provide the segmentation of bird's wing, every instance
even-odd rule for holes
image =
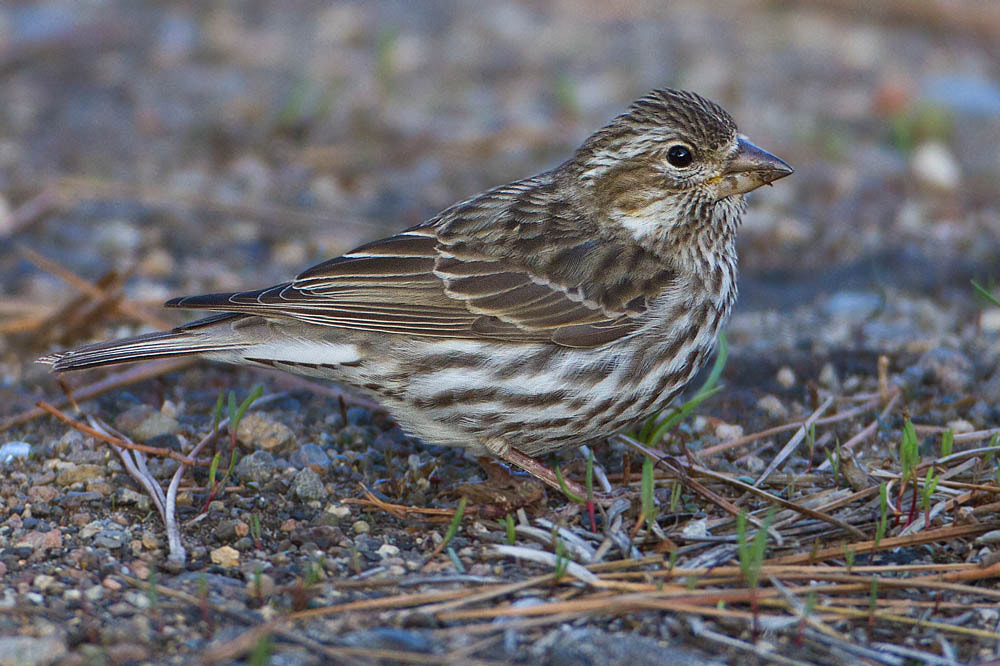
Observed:
[[[608,343],[637,330],[646,306],[644,299],[615,300],[588,297],[587,289],[551,271],[539,270],[511,256],[490,251],[501,239],[475,231],[465,232],[458,220],[475,219],[474,229],[493,228],[499,223],[495,211],[493,220],[477,220],[487,211],[501,210],[500,216],[516,215],[515,207],[500,208],[488,198],[510,196],[501,189],[446,211],[450,225],[438,220],[368,244],[306,270],[290,282],[255,291],[187,297],[167,302],[169,307],[200,308],[256,314],[270,318],[289,318],[316,325],[376,332],[467,339],[490,339],[509,342],[548,342],[569,347],[593,348]],[[574,252],[583,260],[594,251],[610,257],[616,252],[590,240],[563,241],[564,259],[571,260]]]

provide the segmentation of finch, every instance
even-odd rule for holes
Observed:
[[[429,442],[487,452],[518,465],[558,488],[555,478],[533,456],[603,440],[664,409],[697,372],[711,352],[737,296],[735,238],[748,192],[793,173],[788,164],[742,137],[730,115],[717,104],[689,91],[653,90],[583,142],[570,159],[548,171],[489,190],[454,205],[425,222],[309,268],[288,282],[257,290],[184,297],[168,301],[166,307],[213,310],[216,314],[172,330],[56,352],[39,360],[59,372],[138,360],[195,354],[217,361],[270,367],[347,384],[369,394],[385,405],[405,429]]]

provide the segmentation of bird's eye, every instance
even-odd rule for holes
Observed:
[[[678,144],[670,147],[667,153],[667,160],[673,167],[682,168],[689,166],[693,160],[693,156],[690,149],[686,146]]]

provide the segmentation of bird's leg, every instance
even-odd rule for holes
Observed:
[[[502,460],[527,472],[544,483],[561,492],[565,488],[578,497],[587,498],[587,491],[574,481],[564,477],[562,486],[554,472],[547,466],[535,458],[509,446],[506,442],[498,439],[491,439],[484,443],[485,448],[491,453]]]

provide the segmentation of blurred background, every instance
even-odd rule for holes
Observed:
[[[157,311],[159,302],[173,295],[265,286],[362,242],[419,222],[459,199],[550,167],[566,159],[580,141],[653,87],[694,89],[725,106],[752,140],[795,166],[795,176],[753,194],[741,238],[741,300],[729,330],[734,359],[748,359],[747,371],[762,359],[805,364],[807,374],[830,358],[841,373],[862,365],[873,371],[870,355],[885,351],[914,357],[942,346],[965,351],[971,380],[989,379],[1000,355],[998,313],[976,301],[969,279],[1000,280],[1000,4],[992,0],[859,0],[620,2],[565,0],[510,2],[162,2],[53,0],[3,3],[0,12],[0,385],[6,415],[34,403],[47,374],[29,361],[48,347],[184,321],[184,313]]]

